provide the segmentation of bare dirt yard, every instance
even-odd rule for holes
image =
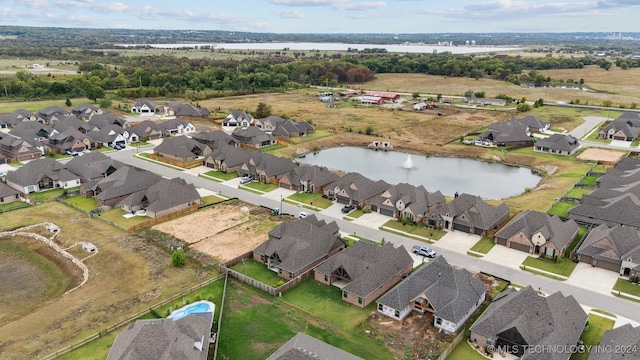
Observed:
[[[588,148],[578,155],[577,158],[581,160],[590,161],[596,161],[609,164],[613,164],[623,157],[625,153],[621,151],[609,150],[605,149],[593,148]]]
[[[265,209],[258,206],[242,202],[223,204],[154,226],[153,229],[167,233],[190,244],[191,248],[212,256],[221,261],[229,260],[252,250],[267,239],[267,233],[278,224],[277,217],[270,216]]]

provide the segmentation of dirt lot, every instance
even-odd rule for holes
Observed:
[[[252,250],[266,240],[268,232],[279,223],[271,217],[265,210],[257,206],[241,202],[236,203],[220,205],[154,226],[153,229],[167,233],[190,244],[191,247],[214,257],[221,261],[229,260]],[[202,224],[211,224],[211,226],[196,226]]]
[[[595,148],[588,148],[578,155],[577,158],[582,160],[591,161],[596,161],[609,164],[613,164],[625,155],[625,153],[620,151],[611,150]]]

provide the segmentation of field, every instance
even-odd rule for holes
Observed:
[[[0,359],[29,359],[42,356],[93,334],[125,319],[132,314],[209,277],[212,273],[193,263],[182,269],[170,267],[170,254],[150,240],[125,233],[57,202],[50,202],[45,205],[39,205],[6,213],[0,215],[0,230],[4,231],[46,221],[53,221],[62,229],[56,240],[64,248],[89,240],[98,247],[98,253],[84,261],[89,269],[89,279],[83,286],[65,296],[61,296],[63,292],[77,282],[68,269],[68,263],[55,258],[38,244],[20,239],[5,240],[0,238],[0,256],[12,259],[9,263],[16,272],[0,270]],[[81,259],[88,255],[77,245],[68,252]],[[39,274],[44,275],[35,282],[28,282]],[[28,290],[32,299],[24,294]]]

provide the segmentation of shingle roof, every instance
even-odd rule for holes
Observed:
[[[628,253],[635,252],[640,246],[640,233],[637,229],[627,226],[617,226],[609,228],[606,224],[601,224],[591,230],[577,251],[580,254],[591,256],[591,257],[608,261],[618,262],[629,257]]]
[[[42,178],[47,177],[52,180],[57,181],[70,181],[78,178],[78,176],[70,172],[64,168],[64,165],[51,158],[40,158],[29,162],[13,171],[8,172],[6,179],[9,182],[23,186],[27,186],[37,184]]]
[[[124,199],[122,203],[128,205],[136,205],[144,203],[147,211],[155,213],[170,209],[183,204],[189,205],[200,201],[201,198],[194,185],[187,183],[183,178],[165,179],[163,178],[148,188],[135,193]]]
[[[316,192],[319,188],[335,181],[340,177],[334,172],[329,170],[325,167],[321,167],[316,165],[310,166],[304,165],[300,165],[295,167],[286,175],[291,183],[295,185],[300,185],[301,181],[312,182],[316,189]]]
[[[156,103],[146,98],[139,98],[141,99],[137,99],[137,100],[133,106],[136,107],[140,107],[144,105],[145,105],[152,110],[155,110],[157,107]]]
[[[207,146],[197,141],[185,136],[172,137],[164,138],[161,144],[157,145],[154,149],[155,152],[170,154],[178,157],[189,158],[196,156],[202,156],[204,150]]]
[[[575,345],[583,330],[587,319],[587,315],[572,295],[565,297],[561,292],[557,292],[547,297],[540,296],[529,286],[519,291],[511,288],[496,298],[471,327],[471,331],[496,340],[500,334],[513,328],[520,334],[527,345],[564,346],[568,348]],[[561,352],[540,354],[526,354],[523,359],[567,360],[568,354]]]
[[[361,358],[307,335],[303,333],[297,333],[297,334],[267,358],[267,360],[362,360]]]
[[[104,113],[102,114],[97,114],[92,117],[87,123],[96,127],[100,128],[104,127],[108,125],[116,125],[124,128],[128,124],[126,120],[121,119],[114,115],[109,113]]]
[[[193,105],[174,102],[168,105],[173,111],[175,116],[199,117],[209,117],[210,112],[207,108],[197,107]]]
[[[0,198],[3,198],[9,196],[14,196],[19,194],[20,192],[17,190],[7,185],[3,182],[0,182]]]
[[[588,360],[636,360],[640,359],[640,327],[634,327],[628,323],[617,328],[605,331],[599,343],[600,347],[604,351],[591,351]],[[606,351],[606,349],[610,349],[610,351]]]
[[[517,234],[521,233],[530,241],[535,234],[539,232],[543,235],[547,242],[553,243],[558,250],[565,249],[571,242],[577,233],[579,226],[574,220],[570,219],[564,223],[559,217],[531,210],[525,210],[517,215],[495,234],[496,237],[508,239]]]
[[[485,202],[481,197],[463,193],[456,197],[449,203],[439,207],[437,211],[441,214],[449,213],[453,217],[455,222],[471,226],[485,230],[489,230],[496,226],[498,221],[509,214],[509,208],[504,202],[497,206],[492,206]]]
[[[96,183],[94,188],[98,193],[95,198],[102,200],[108,200],[131,194],[148,188],[160,180],[162,178],[149,171],[129,166],[123,166],[110,175]]]
[[[96,151],[72,158],[65,166],[69,171],[77,175],[81,178],[86,180],[103,178],[124,165],[120,162],[112,159],[102,153]]]
[[[568,213],[570,217],[579,216],[591,218],[597,221],[627,225],[636,227],[640,227],[640,219],[637,215],[640,210],[640,200],[635,194],[627,193],[613,198],[594,201],[595,199],[583,196],[583,203],[569,209]]]
[[[433,307],[436,316],[456,324],[465,318],[466,314],[477,305],[479,300],[484,298],[486,290],[482,280],[465,269],[455,268],[447,263],[444,257],[440,256],[424,265],[382,296],[377,302],[397,310],[401,310],[409,306],[413,300],[420,296],[425,297]]]
[[[536,128],[541,129],[546,127],[549,126],[549,123],[542,120],[532,115],[528,115],[520,119],[512,119],[511,121],[520,123],[530,128]]]
[[[251,144],[253,145],[260,144],[264,142],[270,142],[275,141],[275,137],[255,127],[242,128],[238,127],[232,132],[231,136],[243,143]]]
[[[396,248],[389,242],[382,246],[367,240],[360,240],[353,245],[333,256],[318,266],[315,270],[319,274],[330,275],[339,268],[343,268],[352,280],[342,290],[364,298],[380,287],[408,266],[413,265],[413,260],[405,248],[401,246]]]
[[[351,172],[346,174],[335,181],[327,185],[327,188],[343,190],[347,193],[348,197],[354,201],[361,202],[381,193],[388,189],[390,185],[382,180],[374,181],[358,173]]]
[[[204,131],[200,131],[189,136],[193,139],[209,146],[213,149],[219,147],[223,145],[232,145],[234,146],[239,143],[236,139],[221,130],[208,130]]]
[[[396,185],[390,185],[388,189],[379,196],[372,200],[371,204],[379,207],[397,210],[397,206],[399,201],[403,204],[405,208],[409,210],[418,217],[423,215],[434,205],[439,203],[444,204],[445,198],[439,190],[434,193],[429,193],[423,185],[417,186],[406,183],[400,183]]]
[[[580,146],[578,140],[574,137],[570,135],[558,134],[554,134],[544,139],[539,139],[535,141],[534,146],[538,147],[542,147],[569,152],[573,151]]]
[[[515,142],[533,142],[532,138],[527,133],[527,126],[518,122],[510,121],[510,122],[491,124],[488,131],[478,136],[483,139],[487,139],[497,144]]]

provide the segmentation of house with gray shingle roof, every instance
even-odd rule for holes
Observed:
[[[277,127],[272,131],[272,135],[283,138],[297,137],[306,136],[307,134],[311,134],[315,132],[315,128],[311,124],[307,122],[295,122],[291,120],[287,120],[275,126]]]
[[[378,213],[398,219],[407,219],[412,222],[421,222],[427,217],[429,212],[434,210],[436,206],[445,204],[445,198],[439,190],[434,193],[429,193],[422,185],[416,186],[406,183],[401,183],[396,185],[390,185],[388,189],[371,201],[371,210]]]
[[[489,130],[479,135],[480,139],[498,146],[524,147],[533,145],[533,139],[530,135],[528,126],[513,120],[508,122],[492,124],[489,126]]]
[[[570,135],[558,134],[554,134],[544,139],[537,139],[534,144],[534,151],[539,152],[560,155],[564,155],[568,156],[572,155],[579,149],[580,145],[579,141],[574,137]]]
[[[72,108],[71,113],[80,119],[90,120],[93,116],[104,113],[102,109],[92,104],[82,104]]]
[[[283,188],[300,192],[323,192],[326,185],[335,181],[339,178],[338,174],[325,168],[327,167],[299,165],[295,167],[289,172],[284,174],[279,180],[279,186]]]
[[[600,189],[609,189],[621,186],[622,185],[626,185],[640,181],[640,167],[633,168],[627,169],[620,169],[616,167],[607,169],[606,174],[598,178],[597,183],[597,187]]]
[[[269,238],[253,250],[253,257],[255,261],[265,264],[270,270],[277,272],[278,276],[288,280],[294,278],[311,269],[329,257],[344,249],[346,245],[340,236],[338,226],[334,221],[328,224],[322,220],[318,220],[314,214],[306,218],[297,220],[289,220],[280,224],[269,232]]]
[[[277,184],[280,178],[293,170],[297,166],[291,159],[275,156],[270,154],[262,153],[258,151],[252,151],[249,159],[237,170],[239,176],[250,176],[259,181],[265,183],[272,183]]]
[[[578,260],[593,266],[617,272],[622,276],[631,276],[631,273],[640,266],[640,232],[635,228],[627,226],[618,226],[610,227],[605,224],[601,224],[591,230],[577,251]]]
[[[148,188],[134,193],[123,199],[121,203],[122,209],[126,212],[135,212],[141,209],[145,209],[147,216],[154,218],[159,217],[180,211],[201,203],[201,197],[193,184],[189,184],[185,180],[180,178],[168,179],[163,178]]]
[[[123,166],[105,178],[98,181],[87,182],[81,185],[81,193],[86,196],[93,196],[96,198],[98,205],[115,206],[131,194],[147,189],[159,181],[161,177],[149,171],[129,166]]]
[[[528,115],[524,117],[519,119],[511,119],[510,121],[519,123],[526,126],[528,128],[528,132],[542,132],[547,131],[550,127],[550,123],[542,120],[535,116],[532,115]]]
[[[486,289],[482,280],[465,269],[452,267],[442,256],[438,256],[418,269],[377,300],[377,308],[379,312],[396,320],[402,320],[413,311],[423,314],[427,312],[433,314],[435,328],[451,333],[456,332],[477,309],[485,299]]]
[[[47,139],[46,148],[55,153],[64,153],[67,151],[73,151],[80,152],[85,149],[89,149],[93,147],[92,139],[85,134],[73,128],[69,128],[61,132],[57,132],[53,134]]]
[[[100,180],[110,175],[124,165],[124,164],[107,156],[100,152],[92,152],[72,158],[65,166],[67,170],[79,176],[82,182],[87,182],[95,180]]]
[[[94,126],[73,116],[69,116],[62,119],[58,121],[51,125],[51,127],[59,132],[62,132],[71,129],[78,131],[82,133],[86,133],[95,129]]]
[[[204,130],[190,135],[191,138],[204,144],[208,146],[213,149],[217,148],[224,145],[230,145],[236,147],[240,146],[239,142],[225,132],[221,130]]]
[[[8,185],[1,181],[0,182],[0,204],[5,204],[17,201],[21,200],[20,199],[20,191]]]
[[[633,112],[626,112],[621,115],[599,130],[598,134],[598,138],[627,141],[631,142],[637,137],[640,132],[640,114]]]
[[[237,127],[239,126],[244,127],[248,127],[252,125],[254,121],[254,117],[250,114],[248,114],[241,110],[232,110],[222,121],[222,126],[229,127]]]
[[[126,129],[114,124],[110,124],[102,127],[93,131],[87,133],[87,135],[94,143],[94,147],[102,147],[104,146],[113,147],[114,145],[118,145],[123,147],[126,146],[127,140],[130,139],[130,135],[128,129]]]
[[[494,231],[500,227],[509,217],[509,208],[505,203],[495,206],[490,205],[478,196],[463,193],[456,197],[449,203],[437,206],[429,215],[427,224],[441,229],[456,230],[486,236],[492,236]]]
[[[255,127],[250,127],[246,128],[238,127],[232,132],[231,136],[241,143],[253,148],[259,149],[259,148],[275,144],[277,143],[276,137],[271,134],[265,132]]]
[[[73,116],[71,113],[59,106],[50,106],[45,108],[44,108],[39,111],[35,114],[39,120],[45,124],[52,124],[66,117]]]
[[[272,115],[268,116],[268,117],[260,119],[255,119],[255,127],[267,132],[270,132],[274,130],[281,124],[287,121],[287,119]]]
[[[351,246],[331,257],[314,269],[314,279],[321,283],[341,287],[343,300],[363,308],[380,296],[412,271],[413,265],[413,260],[411,256],[403,246],[395,247],[390,242],[380,245],[368,240],[359,240]]]
[[[206,312],[202,313],[194,312],[175,320],[170,318],[164,319],[157,319],[139,320],[126,326],[117,336],[107,355],[107,360],[141,360],[145,359],[164,360],[208,360],[209,342],[213,320],[213,312]]]
[[[135,125],[128,129],[131,134],[134,134],[138,137],[139,141],[157,140],[162,137],[163,133],[162,129],[159,125],[152,121],[148,120],[149,121],[143,121]]]
[[[183,163],[199,159],[203,160],[211,154],[212,150],[208,146],[186,136],[179,136],[175,137],[168,137],[163,139],[162,143],[158,145],[153,149],[154,155],[158,156],[160,161],[165,158],[178,161]]]
[[[45,190],[59,188],[65,189],[80,186],[80,178],[66,169],[64,165],[51,158],[41,158],[29,162],[13,171],[8,172],[6,179],[6,184],[23,193],[39,192]]]
[[[180,134],[187,134],[194,133],[196,129],[194,125],[190,122],[182,120],[177,118],[173,118],[159,123],[158,124],[160,128],[163,132],[163,136],[167,137],[170,136],[174,136]]]
[[[335,181],[327,185],[324,190],[324,194],[331,200],[335,199],[338,203],[349,204],[362,207],[371,203],[371,201],[388,189],[390,185],[382,180],[376,181],[371,180],[360,174],[351,172],[346,174]]]
[[[545,297],[539,294],[529,286],[519,291],[510,288],[499,294],[471,327],[470,341],[484,349],[488,346],[492,346],[495,351],[504,350],[517,356],[524,360],[542,359],[549,360],[567,360],[572,354],[568,351],[554,351],[530,353],[525,353],[526,347],[544,346],[551,348],[564,348],[568,349],[576,345],[587,321],[587,315],[578,302],[571,296],[564,296],[560,291]]]
[[[292,338],[273,353],[265,360],[363,360],[363,359],[331,345],[305,334],[299,332]]]
[[[14,128],[17,124],[21,122],[36,121],[36,117],[32,114],[26,110],[22,109],[18,109],[10,114],[6,114],[0,115],[0,128]]]
[[[157,104],[154,102],[148,99],[144,98],[141,98],[136,100],[136,102],[132,105],[131,110],[132,113],[145,114],[154,114],[157,108]]]
[[[204,159],[204,165],[222,172],[227,173],[237,171],[253,156],[254,151],[224,144],[214,149],[209,156]]]
[[[11,161],[23,161],[37,159],[41,157],[44,150],[40,149],[44,147],[42,144],[36,141],[35,142],[39,147],[33,145],[34,141],[28,141],[24,139],[10,135],[0,135],[0,154]]]
[[[103,113],[101,114],[97,114],[91,117],[87,122],[87,124],[99,129],[109,125],[115,125],[124,128],[130,127],[130,124],[125,120],[121,119],[114,115],[109,113]]]
[[[605,224],[609,226],[624,225],[640,228],[640,219],[637,215],[640,210],[640,198],[632,193],[622,193],[615,197],[603,199],[599,199],[585,195],[581,200],[581,204],[571,208],[568,211],[568,217],[573,219],[577,222],[596,225]]]
[[[588,360],[636,360],[640,359],[640,327],[627,323],[619,327],[605,331],[599,343],[601,351],[591,351]]]
[[[210,116],[210,112],[208,109],[197,106],[175,102],[162,106],[163,113],[167,115],[172,115],[178,117],[193,117],[206,118]]]
[[[510,248],[526,252],[529,254],[543,254],[549,257],[560,257],[564,255],[566,249],[578,233],[579,226],[574,220],[570,219],[566,221],[562,221],[558,216],[551,216],[545,213],[529,210],[525,210],[517,215],[512,219],[495,234],[495,243]]]

